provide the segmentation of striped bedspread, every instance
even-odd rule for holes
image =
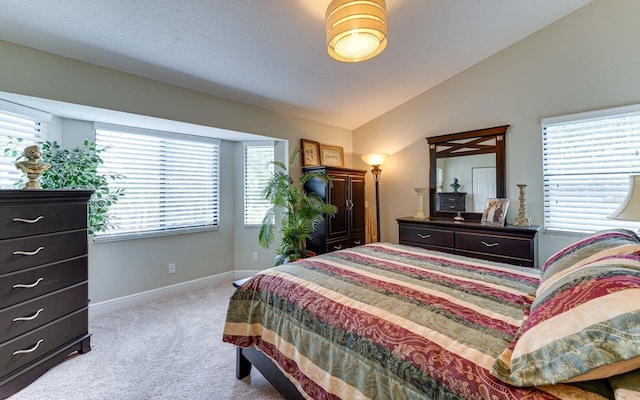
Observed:
[[[223,337],[224,341],[243,347],[256,346],[276,363],[306,397],[314,399],[597,399],[612,398],[608,390],[598,382],[576,385],[558,385],[535,388],[517,388],[503,383],[489,372],[494,361],[512,342],[531,304],[539,279],[539,271],[467,258],[405,246],[381,243],[334,252],[267,270],[255,276],[236,291],[230,301]]]

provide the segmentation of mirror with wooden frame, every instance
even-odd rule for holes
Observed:
[[[505,135],[509,125],[495,127],[455,133],[426,138],[429,144],[430,158],[429,184],[430,188],[430,217],[451,219],[459,215],[468,221],[480,221],[483,213],[487,198],[502,198],[506,196],[505,179]]]

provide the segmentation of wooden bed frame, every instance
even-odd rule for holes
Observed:
[[[273,362],[265,354],[253,347],[247,348],[236,347],[236,375],[237,379],[242,379],[249,375],[253,365],[274,387],[286,400],[303,400],[305,399],[299,392],[296,387]]]
[[[276,365],[276,364],[263,353],[254,347],[246,348],[236,347],[236,378],[240,380],[246,377],[250,374],[253,365],[259,371],[286,400],[303,400],[305,399],[299,392],[295,386]],[[252,277],[241,279],[232,282],[235,288],[239,287]]]

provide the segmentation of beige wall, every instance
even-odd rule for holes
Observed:
[[[597,0],[589,5],[547,27],[354,131],[355,160],[359,160],[359,155],[370,152],[386,152],[394,154],[382,167],[381,187],[382,240],[397,242],[398,236],[396,218],[415,214],[418,202],[413,187],[428,186],[428,150],[425,137],[504,124],[512,125],[507,134],[507,195],[511,201],[507,221],[512,222],[517,214],[518,196],[517,183],[527,183],[527,209],[535,224],[543,224],[542,159],[540,118],[636,103],[640,102],[640,52],[636,51],[640,28],[636,18],[640,15],[640,0]],[[542,234],[540,240],[540,258],[544,259],[577,238]],[[372,184],[368,184],[368,199],[373,199]]]
[[[351,165],[352,140],[350,131],[226,100],[108,69],[0,41],[0,91],[192,123],[288,140],[291,148],[299,145],[300,137],[344,147],[346,162]],[[235,145],[226,141],[222,147],[221,206],[221,227],[219,231],[107,243],[91,244],[89,251],[90,295],[93,302],[98,302],[237,269],[262,269],[269,266],[273,257],[269,251],[262,254],[260,262],[250,262],[251,251],[257,247],[257,230],[245,229],[234,221],[242,220],[241,194],[235,174],[242,165],[235,155]],[[73,146],[78,137],[74,132],[87,122],[66,120],[63,124],[61,139]],[[177,273],[169,276],[167,269],[170,262],[177,263]]]
[[[393,155],[382,167],[381,190],[382,240],[397,242],[397,226],[395,218],[414,214],[417,208],[414,187],[428,186],[428,152],[425,137],[464,130],[511,124],[507,137],[507,195],[517,205],[517,183],[529,183],[527,206],[535,223],[542,224],[541,134],[539,121],[542,117],[640,102],[640,53],[635,51],[640,28],[635,18],[640,14],[640,2],[635,0],[597,0],[588,6],[514,45],[356,130],[353,136],[346,130],[218,98],[0,41],[0,90],[14,93],[252,133],[288,140],[290,148],[297,146],[301,137],[344,147],[347,166],[365,168],[358,155],[370,152],[387,152]],[[262,269],[270,264],[271,254],[265,251],[257,263],[250,260],[250,255],[256,248],[257,231],[243,228],[237,175],[240,167],[237,148],[230,145],[224,149],[223,162],[227,169],[222,178],[222,225],[220,231],[90,245],[90,296],[97,302],[227,271]],[[543,235],[540,242],[542,259],[576,238]],[[373,183],[368,172],[367,197],[373,207]],[[178,274],[169,276],[166,270],[168,262],[177,262]],[[513,221],[517,207],[511,207],[507,221]]]

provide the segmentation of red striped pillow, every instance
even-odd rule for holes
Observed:
[[[543,273],[542,280],[544,280],[558,272],[575,265],[577,263],[583,263],[590,260],[600,258],[599,252],[609,252],[618,247],[633,244],[640,244],[640,239],[634,232],[624,229],[611,229],[597,232],[559,251],[550,257],[540,269]]]
[[[539,288],[528,318],[508,360],[508,350],[500,359],[502,363],[508,363],[509,376],[496,375],[502,379],[518,386],[534,386],[606,378],[632,370],[640,367],[640,245],[635,253],[610,255],[548,277],[547,281]]]

